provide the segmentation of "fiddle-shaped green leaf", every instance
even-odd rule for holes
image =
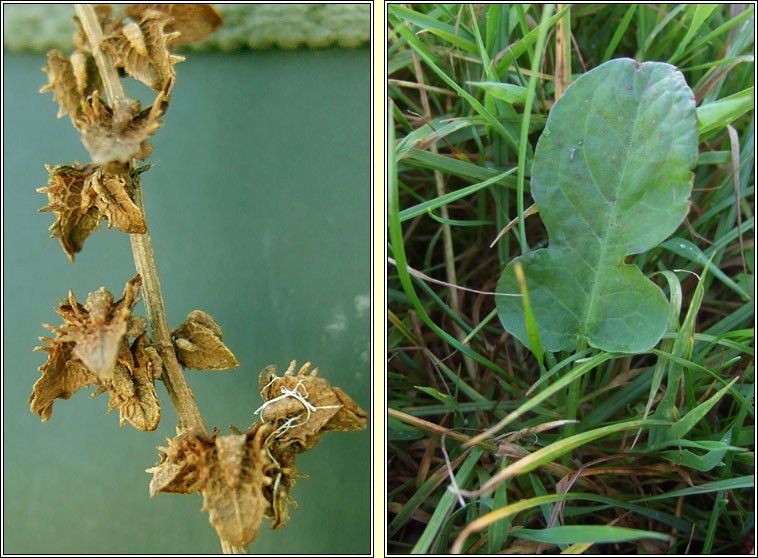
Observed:
[[[521,262],[543,347],[549,351],[573,350],[580,339],[604,351],[633,353],[647,351],[659,341],[667,328],[668,312],[666,298],[660,288],[643,275],[638,267],[624,263],[625,257],[652,249],[675,231],[688,211],[693,169],[697,161],[698,128],[694,96],[681,73],[672,65],[655,62],[638,63],[630,59],[610,60],[578,78],[551,109],[544,132],[538,142],[531,174],[531,192],[549,236],[549,246],[514,259],[505,269],[497,285],[498,293],[520,293],[513,262]],[[505,328],[524,344],[529,344],[521,299],[502,296],[497,297],[498,314]]]

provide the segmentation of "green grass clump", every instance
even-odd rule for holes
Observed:
[[[425,5],[388,5],[389,178],[388,363],[388,544],[390,553],[754,553],[754,214],[753,7],[746,5]],[[515,257],[546,246],[549,238],[529,195],[531,163],[550,108],[574,80],[607,60],[624,57],[677,65],[696,97],[700,147],[689,212],[676,231],[656,248],[626,258],[662,288],[669,302],[669,328],[655,348],[640,354],[609,353],[580,343],[575,351],[552,353],[541,348],[538,330],[528,337],[532,350],[507,333],[498,320],[494,292],[504,266]]]

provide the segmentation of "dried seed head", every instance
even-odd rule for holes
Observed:
[[[217,30],[223,24],[223,20],[211,4],[129,4],[126,9],[126,13],[134,19],[139,20],[149,15],[161,17],[167,21],[165,29],[172,36],[168,41],[169,48],[173,48],[178,45],[193,42],[198,42]]]
[[[205,370],[221,370],[239,366],[239,362],[222,341],[222,330],[208,314],[199,310],[195,310],[188,315],[187,320],[172,332],[175,339],[175,347],[178,360],[184,367]]]
[[[113,34],[104,38],[101,44],[103,50],[111,54],[115,66],[124,68],[127,73],[145,84],[156,92],[166,91],[166,87],[175,80],[174,64],[185,60],[184,57],[171,55],[166,44],[174,38],[172,34],[165,31],[167,21],[159,15],[149,14],[137,23],[131,23],[121,28]]]
[[[41,212],[53,211],[57,219],[51,226],[51,238],[58,238],[67,256],[74,263],[74,255],[82,250],[84,242],[89,235],[100,227],[103,216],[99,209],[90,205],[83,194],[87,180],[92,176],[96,169],[95,165],[79,166],[73,166],[65,165],[53,167],[46,165],[49,175],[48,186],[36,191],[48,194],[48,205],[38,210]]]
[[[53,404],[56,398],[67,399],[80,388],[95,384],[100,387],[91,397],[107,392],[110,396],[108,412],[119,408],[121,425],[128,421],[137,428],[143,430],[155,430],[160,418],[160,404],[155,392],[154,381],[162,373],[162,362],[156,350],[151,346],[145,331],[146,320],[131,315],[141,281],[138,275],[127,283],[123,297],[114,303],[112,294],[103,287],[89,294],[86,305],[78,304],[72,291],[56,310],[65,322],[59,327],[44,325],[55,334],[55,338],[39,338],[50,346],[35,348],[49,354],[48,360],[40,369],[43,375],[35,384],[30,398],[31,410],[46,420],[51,416]],[[137,334],[137,339],[130,345],[127,338]]]

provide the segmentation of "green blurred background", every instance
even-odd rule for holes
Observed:
[[[142,176],[148,223],[154,245],[170,326],[175,328],[194,308],[209,312],[224,330],[224,341],[243,365],[231,371],[187,371],[187,377],[207,424],[228,433],[230,423],[244,430],[255,421],[253,412],[260,404],[257,373],[270,362],[284,369],[290,360],[311,361],[332,384],[340,386],[370,413],[370,52],[368,48],[190,53],[177,68],[177,81],[164,125],[153,138],[152,168]],[[157,446],[175,434],[176,415],[161,382],[157,384],[164,411],[158,430],[147,434],[118,424],[118,411],[106,416],[107,394],[90,401],[84,389],[69,400],[56,402],[49,423],[29,412],[28,399],[46,355],[31,350],[47,332],[40,323],[61,324],[53,306],[71,289],[82,303],[90,292],[104,285],[118,297],[135,271],[127,235],[105,228],[90,235],[73,266],[47,230],[54,220],[52,213],[36,213],[48,200],[34,189],[47,185],[44,164],[87,162],[87,154],[68,118],[57,120],[52,95],[36,93],[47,81],[44,53],[4,53],[3,276],[3,369],[4,553],[219,553],[220,545],[198,495],[148,495],[149,475],[143,471],[157,462]],[[249,547],[252,553],[370,553],[371,438],[369,429],[353,433],[327,433],[314,449],[297,457],[298,473],[311,475],[297,481],[292,494],[300,506],[281,530],[271,531],[265,518],[257,541]],[[152,96],[138,84],[127,92],[151,103]],[[145,315],[141,303],[134,312]]]

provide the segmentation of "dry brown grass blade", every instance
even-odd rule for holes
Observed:
[[[529,436],[552,429],[561,427],[567,424],[574,424],[580,422],[576,420],[559,420],[547,422],[533,427],[528,427],[506,435],[498,444],[507,443],[512,443],[524,437]]]
[[[425,281],[445,286],[450,288],[483,295],[500,296],[523,296],[520,294],[511,294],[491,292],[482,291],[456,285],[443,281],[435,279],[409,266],[407,268],[409,274]],[[388,257],[388,262],[392,265],[397,265],[393,258]]]
[[[448,437],[463,442],[469,442],[472,438],[465,434],[446,428],[395,409],[388,408],[388,416],[395,418],[423,430],[434,433],[444,434]],[[573,473],[573,470],[560,464],[549,462],[539,467],[550,473],[560,477]],[[520,458],[530,455],[528,451],[512,443],[510,450],[512,456]],[[473,445],[495,454],[499,449],[494,445],[487,442],[478,442]],[[599,488],[592,482],[585,479],[577,482],[593,490],[599,490]]]
[[[517,217],[512,220],[500,231],[496,237],[492,242],[489,247],[493,248],[500,238],[509,230],[514,226],[519,223],[519,217]],[[531,216],[538,213],[539,211],[536,205],[537,204],[533,204],[524,211],[524,218]]]
[[[449,218],[448,205],[441,205],[440,212],[443,221],[440,225],[442,233],[445,269],[447,280],[452,284],[457,284],[457,275],[451,227],[447,222]],[[459,301],[458,292],[452,288],[448,293],[449,305],[452,312],[459,317],[463,317]],[[425,85],[420,61],[417,53],[413,50],[412,58],[415,76],[419,86]],[[432,115],[427,91],[422,88],[419,92],[421,104],[424,111],[424,117],[428,122]],[[438,169],[433,172],[437,196],[442,197],[446,191],[443,175]],[[464,355],[463,359],[470,378],[475,378],[476,366],[472,358]],[[453,328],[457,339],[462,342],[465,337],[465,333],[457,323],[453,322]],[[435,155],[440,154],[435,141],[430,146],[430,151]],[[413,28],[410,22],[405,22],[409,29]],[[457,17],[461,17],[463,10],[462,6]]]
[[[555,35],[555,67],[554,72],[555,76],[554,85],[555,86],[554,99],[556,102],[560,98],[570,82],[571,74],[571,61],[569,45],[571,40],[569,39],[570,27],[566,21],[570,16],[568,11],[567,15],[558,20],[556,24]],[[557,4],[557,12],[563,8],[563,4]]]
[[[739,146],[739,138],[737,132],[731,125],[727,125],[727,128],[730,140],[731,154],[731,160],[736,208],[736,214],[738,226],[738,234],[740,249],[741,262],[746,281],[747,283],[748,275],[744,253],[744,245],[742,231],[742,218],[740,205],[739,186],[739,169],[740,165]]]
[[[421,83],[406,81],[408,80],[391,79],[387,80],[388,85],[394,85],[402,87],[420,90],[424,90],[452,97],[458,97],[457,93],[446,89]]]
[[[695,93],[696,103],[699,105],[708,93],[721,82],[734,67],[752,57],[741,57],[741,58],[730,64],[725,68],[719,71],[715,72],[713,76],[706,81]]]

